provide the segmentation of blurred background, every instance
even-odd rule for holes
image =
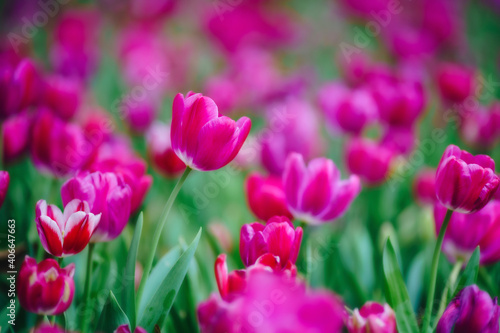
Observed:
[[[432,175],[446,146],[453,143],[475,154],[486,153],[500,163],[500,1],[396,0],[289,1],[269,0],[129,0],[73,1],[65,0],[3,1],[0,5],[2,37],[0,41],[0,101],[2,108],[2,168],[10,173],[9,191],[0,212],[0,224],[6,228],[7,219],[16,219],[18,264],[26,253],[41,260],[43,256],[34,221],[36,202],[42,198],[61,206],[60,185],[78,170],[94,170],[103,165],[112,170],[127,168],[134,195],[135,209],[123,234],[112,242],[97,245],[97,261],[104,263],[93,271],[97,284],[93,287],[97,313],[108,295],[107,291],[120,289],[121,273],[139,212],[144,211],[144,226],[138,260],[143,263],[161,211],[183,168],[168,153],[172,100],[177,93],[200,92],[216,101],[220,113],[236,119],[244,115],[252,119],[252,133],[234,162],[216,172],[193,172],[179,194],[162,236],[158,258],[180,242],[181,246],[191,242],[200,227],[204,230],[197,253],[164,328],[175,332],[197,332],[196,305],[217,289],[212,268],[217,254],[227,253],[230,270],[243,267],[238,251],[240,226],[257,219],[248,207],[245,180],[250,172],[280,177],[288,152],[300,152],[307,160],[324,155],[334,161],[345,179],[349,174],[359,174],[364,188],[345,216],[337,221],[312,228],[310,238],[314,258],[310,285],[330,289],[342,296],[349,307],[358,307],[368,300],[384,301],[381,265],[382,250],[387,237],[392,236],[414,308],[420,317],[435,234]],[[13,111],[11,103],[14,74],[27,58],[33,68],[24,77],[29,104]],[[500,264],[488,266],[479,284],[493,295],[499,295]],[[36,317],[18,308],[18,319],[21,333],[34,325]],[[445,281],[453,265],[442,255],[438,281]],[[0,258],[6,266],[7,254],[6,231],[0,231]],[[76,305],[81,295],[85,272],[76,270]],[[77,267],[85,267],[86,251],[63,262],[77,262]],[[6,293],[1,292],[0,304],[7,304]],[[73,305],[68,312],[69,319],[77,311]],[[2,289],[7,290],[6,280],[1,278]],[[304,270],[299,257],[299,272]]]

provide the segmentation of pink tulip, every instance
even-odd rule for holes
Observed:
[[[286,198],[281,178],[273,176],[264,177],[256,173],[251,173],[247,179],[245,185],[248,205],[256,217],[262,220],[266,221],[275,216],[285,216],[290,219],[294,218],[287,208]]]
[[[76,171],[81,168],[89,159],[94,147],[86,139],[81,128],[76,125],[64,122],[47,109],[40,109],[33,122],[31,152],[34,164],[43,171],[48,171],[53,173],[57,176],[63,176]]]
[[[124,110],[124,117],[129,127],[134,131],[140,133],[145,132],[151,125],[155,119],[158,112],[159,106],[154,101],[149,100],[147,101],[137,101],[132,104],[127,106]]]
[[[388,127],[385,132],[381,140],[381,145],[393,150],[393,151],[403,155],[409,155],[413,151],[415,144],[415,130],[410,127]]]
[[[7,194],[8,189],[9,185],[10,179],[9,173],[6,171],[0,170],[0,207],[2,206]]]
[[[424,169],[419,171],[415,177],[413,185],[413,189],[414,195],[418,201],[422,204],[427,205],[433,205],[436,201],[435,179],[436,171],[433,169]]]
[[[185,97],[178,93],[174,99],[171,132],[172,147],[176,154],[188,167],[202,171],[216,170],[223,167],[233,160],[239,151],[250,131],[251,121],[246,117],[240,118],[237,122],[227,117],[219,115],[217,106],[212,99],[191,92]]]
[[[156,121],[148,131],[146,137],[149,155],[154,167],[161,173],[167,177],[174,178],[180,175],[185,169],[185,163],[179,159],[172,148],[170,134],[170,125],[158,122]]]
[[[438,166],[436,174],[436,195],[441,204],[447,208],[462,213],[471,213],[482,209],[489,201],[499,186],[500,178],[494,173],[495,165],[493,159],[486,155],[480,155],[474,156],[454,145],[449,145],[445,151]]]
[[[361,189],[359,178],[356,176],[352,176],[347,180],[340,180],[340,172],[331,159],[319,158],[313,159],[306,168],[302,155],[293,153],[288,156],[283,176],[283,180],[288,206],[296,220],[306,222],[312,224],[319,224],[334,220],[342,215],[348,208]]]
[[[465,99],[473,94],[475,86],[475,75],[474,71],[460,64],[444,63],[439,67],[437,75],[437,84],[442,97],[449,102],[462,103]]]
[[[36,206],[36,219],[37,229],[42,245],[47,252],[57,257],[64,257],[76,254],[80,252],[86,247],[98,225],[102,214],[95,215],[90,213],[89,204],[85,201],[74,199],[65,205],[64,214],[56,205],[47,205],[46,200],[39,200]]]
[[[63,120],[68,120],[74,117],[81,103],[81,98],[82,90],[79,82],[74,79],[67,78],[60,76],[54,76],[47,79],[46,85],[43,96],[45,105],[48,107]]]
[[[246,278],[247,272],[244,270],[236,270],[229,273],[226,261],[226,254],[222,254],[217,257],[215,264],[215,276],[219,292],[222,299],[229,301],[235,297],[239,294],[243,292],[246,286]]]
[[[497,298],[492,299],[487,292],[481,290],[475,285],[471,285],[466,287],[451,301],[437,324],[436,333],[470,333],[474,332],[489,333],[497,333],[499,330],[500,308],[497,303]]]
[[[351,90],[340,83],[331,83],[324,86],[319,93],[318,99],[321,107],[326,116],[327,121],[334,131],[338,132],[340,130],[357,135],[361,133],[363,129],[377,118],[379,113],[377,105],[369,91],[365,88],[360,88]]]
[[[121,137],[114,137],[106,143],[100,146],[94,159],[86,169],[90,172],[100,171],[104,173],[109,172],[114,173],[122,177],[125,183],[129,186],[132,193],[130,212],[135,212],[141,205],[152,183],[152,177],[146,174],[147,168],[146,162],[135,154],[127,140]]]
[[[61,188],[62,203],[66,205],[77,199],[87,202],[90,208],[90,212],[101,215],[100,222],[96,228],[91,239],[92,242],[100,242],[112,240],[119,236],[127,224],[131,211],[131,201],[132,195],[130,187],[126,184],[121,176],[111,172],[92,172],[94,173],[83,172],[65,182]]]
[[[381,183],[388,178],[391,164],[395,156],[394,150],[368,139],[357,138],[348,143],[346,150],[346,156],[347,166],[350,172],[359,176],[365,182],[370,185],[376,185]]]
[[[485,265],[494,263],[500,261],[500,244],[496,241],[500,235],[500,201],[496,200],[492,200],[483,208],[476,213],[468,214],[463,214],[456,212],[452,215],[449,226],[446,231],[442,247],[443,251],[452,262],[456,262],[457,260],[468,261],[476,247],[480,246],[480,262]],[[446,208],[436,203],[434,210],[436,232],[438,234],[446,213]]]
[[[124,325],[120,325],[114,332],[115,333],[131,333],[131,331],[129,325],[125,324]],[[140,327],[136,327],[134,331],[134,333],[146,333],[148,332],[144,329]]]
[[[397,333],[396,322],[396,317],[394,312],[389,305],[385,304],[384,305],[374,302],[367,302],[359,309],[355,309],[352,315],[348,317],[347,324],[348,333]]]
[[[46,323],[44,322],[34,330],[34,333],[67,333],[69,332],[61,328],[55,324]]]
[[[296,262],[300,248],[303,232],[302,228],[298,227],[294,230],[293,225],[288,218],[276,216],[268,220],[265,226],[257,222],[243,225],[240,234],[240,255],[245,266],[250,266],[256,263],[259,258],[268,253],[278,259],[278,263],[282,269]]]
[[[465,142],[473,146],[481,148],[484,147],[491,147],[495,145],[500,138],[500,103],[496,102],[486,109],[481,107],[477,110],[472,110],[466,113],[462,118],[460,130],[461,135]]]
[[[17,280],[17,291],[20,304],[28,311],[39,314],[46,315],[57,315],[62,313],[68,309],[73,299],[74,293],[74,284],[73,277],[75,269],[75,264],[69,264],[66,268],[61,268],[55,259],[46,259],[37,264],[35,259],[28,256],[26,256],[19,273]]]
[[[29,145],[31,133],[31,118],[26,111],[7,118],[2,125],[3,145],[3,156],[6,162],[10,162],[16,159],[26,151]]]
[[[261,160],[264,167],[272,174],[277,176],[281,176],[285,167],[285,162],[288,155],[293,152],[300,153],[306,161],[321,155],[324,149],[324,141],[320,131],[320,123],[316,114],[316,110],[306,101],[296,98],[289,98],[284,101],[273,105],[266,118],[268,125],[260,134],[261,154]]]

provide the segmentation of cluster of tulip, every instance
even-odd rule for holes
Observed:
[[[137,333],[171,331],[212,333],[261,332],[442,333],[461,332],[500,333],[500,287],[500,177],[494,169],[500,158],[500,92],[495,79],[500,51],[488,46],[481,51],[479,34],[500,36],[496,4],[486,0],[476,4],[447,0],[349,0],[309,2],[215,0],[206,3],[172,0],[102,0],[65,3],[61,0],[20,1],[2,6],[0,25],[8,34],[0,39],[0,220],[9,220],[9,246],[0,245],[0,260],[8,257],[9,271],[18,271],[8,314],[1,308],[0,330],[42,333],[82,332]],[[336,33],[352,22],[353,35]],[[475,36],[465,34],[476,25],[484,29]],[[478,52],[475,66],[466,60]],[[475,14],[489,23],[474,23]],[[189,245],[184,239],[196,234]]]

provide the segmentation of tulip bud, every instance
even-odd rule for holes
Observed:
[[[367,302],[359,309],[355,309],[352,315],[348,318],[347,323],[348,333],[397,333],[395,313],[388,304],[383,305],[375,302]]]
[[[283,176],[283,180],[286,196],[288,206],[295,219],[301,221],[312,224],[319,224],[331,221],[341,216],[348,208],[361,189],[359,178],[353,175],[346,180],[340,180],[340,172],[331,159],[319,158],[313,159],[306,168],[302,155],[293,153],[288,156]]]
[[[113,332],[116,333],[131,333],[129,325],[125,324],[121,325]],[[136,327],[134,331],[134,333],[146,333],[148,332],[144,329],[140,327]]]
[[[445,63],[440,66],[437,75],[437,84],[442,97],[449,102],[461,103],[469,96],[473,94],[475,82],[474,77],[474,71],[462,65],[450,63]]]
[[[95,215],[90,212],[88,202],[75,199],[65,205],[64,214],[56,205],[47,205],[46,200],[39,200],[36,207],[36,219],[37,229],[42,245],[47,252],[57,257],[63,257],[76,254],[80,252],[86,247],[100,220],[101,214]]]
[[[185,169],[185,165],[183,161],[180,160],[172,149],[170,135],[170,126],[156,121],[149,130],[146,136],[150,158],[157,170],[167,177],[172,178],[179,176]]]
[[[389,175],[391,164],[395,156],[395,152],[391,149],[368,139],[363,139],[357,138],[348,143],[346,150],[346,156],[347,166],[350,172],[357,175],[369,185],[376,185],[381,183],[387,179]]]
[[[68,309],[73,299],[74,293],[74,282],[73,280],[75,265],[70,263],[66,268],[61,268],[55,259],[46,259],[37,264],[35,259],[28,256],[26,256],[19,273],[17,281],[17,287],[19,302],[26,310],[35,313],[45,315],[57,315],[62,313]]]
[[[7,194],[8,189],[9,185],[10,179],[9,173],[6,171],[0,171],[0,207],[2,206]]]
[[[178,93],[174,99],[171,132],[172,148],[180,159],[191,168],[203,171],[215,170],[223,167],[233,160],[239,151],[249,133],[251,125],[250,119],[243,117],[236,121],[224,116],[219,116],[217,105],[212,99],[191,92],[185,97]]]
[[[252,266],[262,256],[268,252],[278,259],[278,265],[283,269],[287,266],[288,262],[295,263],[297,259],[302,239],[303,231],[301,227],[294,229],[293,225],[288,218],[276,216],[268,220],[265,226],[257,222],[243,225],[240,234],[240,255],[245,266]]]
[[[121,176],[108,172],[104,173],[98,172],[89,173],[83,172],[65,182],[61,188],[61,196],[64,205],[68,204],[76,199],[82,200],[88,204],[92,213],[101,215],[100,221],[93,234],[91,241],[96,242],[108,241],[114,239],[119,236],[127,224],[131,211],[131,199],[132,195],[130,187],[125,183]]]
[[[436,329],[436,333],[467,333],[472,332],[491,333],[495,333],[499,332],[500,307],[498,306],[496,297],[492,300],[488,293],[481,291],[475,284],[464,288],[458,294],[449,304],[439,321]]]
[[[445,151],[438,166],[436,174],[436,195],[441,204],[447,208],[462,213],[471,213],[479,210],[487,204],[499,186],[500,180],[498,176],[494,173],[495,165],[494,161],[487,155],[480,155],[474,156],[454,145],[449,145]]]
[[[290,219],[294,218],[287,208],[286,198],[281,178],[273,176],[263,177],[256,173],[252,173],[246,180],[246,189],[247,201],[251,210],[257,218],[266,221],[275,216],[285,216]]]

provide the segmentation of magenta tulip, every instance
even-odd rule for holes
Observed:
[[[232,299],[245,290],[246,284],[246,278],[247,272],[244,270],[236,270],[229,273],[226,261],[226,254],[222,254],[217,257],[215,264],[215,276],[219,292],[222,299],[226,300],[230,300]]]
[[[8,172],[6,171],[0,170],[0,207],[2,206],[7,194],[8,189],[10,181],[10,177]]]
[[[152,101],[150,97],[147,101],[138,101],[132,104],[126,106],[123,111],[123,115],[128,125],[132,130],[136,132],[141,133],[145,132],[151,125],[155,119],[159,108],[158,103],[153,101]],[[167,136],[167,133],[163,134]]]
[[[442,97],[449,102],[461,103],[468,97],[473,94],[474,90],[475,80],[474,75],[475,75],[474,71],[460,64],[446,63],[439,66],[437,77],[437,84]]]
[[[494,173],[495,163],[489,156],[483,155],[474,156],[454,145],[449,145],[445,151],[438,166],[436,174],[436,195],[441,204],[447,208],[462,213],[471,213],[479,210],[487,204],[499,186],[500,180],[498,176]]]
[[[42,245],[47,252],[57,257],[63,257],[76,254],[82,251],[87,245],[100,221],[101,214],[94,215],[90,213],[89,204],[85,201],[74,199],[65,205],[64,214],[56,205],[47,205],[46,200],[39,200],[36,207],[36,219],[37,229]]]
[[[436,202],[435,179],[436,171],[433,169],[424,169],[419,171],[415,177],[413,185],[413,189],[414,195],[418,202],[425,205],[432,205]]]
[[[129,325],[125,324],[124,325],[120,325],[114,332],[115,333],[131,333],[131,331]],[[136,327],[133,333],[146,333],[148,332],[144,329],[140,327]]]
[[[491,105],[487,108],[480,107],[477,109],[473,109],[463,115],[460,130],[461,135],[465,142],[473,146],[481,148],[494,146],[500,138],[500,103],[497,102]]]
[[[125,183],[121,176],[110,172],[92,172],[94,173],[83,172],[65,182],[61,188],[61,195],[63,204],[67,204],[73,200],[78,199],[87,202],[93,214],[101,214],[100,222],[93,234],[91,241],[96,242],[110,241],[119,236],[127,224],[131,211],[131,199],[132,195],[130,187]]]
[[[75,264],[69,264],[66,268],[61,268],[55,259],[46,259],[37,264],[35,259],[28,256],[26,256],[19,273],[17,280],[17,289],[19,301],[22,307],[31,312],[44,315],[57,315],[62,313],[68,309],[73,299],[75,286],[74,285],[73,277],[75,269]]]
[[[474,284],[463,289],[449,304],[439,321],[436,329],[436,333],[470,333],[474,332],[487,333],[495,333],[499,332],[500,307],[497,303],[497,298],[492,300],[488,293],[482,291]]]
[[[240,234],[240,255],[245,266],[250,266],[256,263],[259,258],[268,253],[272,254],[272,256],[278,258],[278,263],[282,269],[296,262],[300,248],[303,232],[302,228],[298,227],[294,230],[293,225],[288,218],[276,216],[268,220],[266,225],[256,222],[243,225]]]
[[[347,166],[350,172],[357,175],[365,182],[370,185],[378,185],[388,178],[392,162],[396,154],[392,149],[383,145],[368,139],[357,138],[350,141],[346,149],[346,156]]]
[[[347,321],[347,328],[349,333],[397,333],[395,313],[388,304],[383,305],[375,302],[367,302],[359,309],[355,309],[352,315],[350,315]]]
[[[480,246],[480,260],[481,264],[492,264],[500,261],[500,245],[497,241],[500,236],[500,201],[496,200],[492,200],[482,209],[477,212],[469,214],[463,214],[455,212],[452,216],[445,234],[442,249],[451,262],[455,262],[458,260],[467,261],[470,257],[477,246]],[[434,210],[436,233],[439,233],[446,213],[446,208],[436,203]]]
[[[11,162],[27,151],[29,145],[31,134],[31,125],[32,123],[30,115],[26,112],[21,112],[6,119],[2,125],[3,145],[3,156],[6,162]]]
[[[170,135],[170,125],[158,122],[156,121],[148,131],[146,136],[148,148],[148,152],[153,165],[159,172],[167,177],[172,178],[179,176],[184,171],[186,167],[183,161],[180,160],[172,149]]]
[[[67,333],[69,332],[61,328],[55,324],[46,323],[44,322],[34,330],[34,333]]]
[[[239,151],[250,131],[251,121],[246,117],[242,117],[236,122],[227,117],[219,115],[217,106],[213,100],[200,94],[190,93],[185,97],[181,94],[177,94],[173,103],[173,109],[171,133],[172,148],[180,159],[190,168],[203,171],[215,170],[223,167],[233,160]]]
[[[72,79],[60,76],[55,76],[47,79],[46,87],[44,93],[44,101],[46,105],[62,119],[68,120],[74,117],[80,105],[81,99],[82,89],[79,82],[74,79]]]
[[[312,224],[319,224],[331,221],[341,216],[348,208],[361,189],[359,178],[353,175],[346,180],[340,180],[340,172],[331,159],[319,158],[314,159],[306,166],[301,155],[296,153],[291,153],[287,159],[283,179],[287,202],[290,210],[297,220]]]
[[[251,173],[247,179],[245,184],[247,200],[249,207],[256,217],[262,220],[266,221],[275,216],[285,216],[290,219],[294,218],[288,209],[282,179],[271,175],[267,177],[262,176],[256,173]]]

